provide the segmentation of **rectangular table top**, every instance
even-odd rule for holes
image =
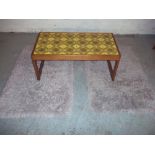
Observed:
[[[82,32],[40,32],[34,48],[32,55],[76,55],[86,55],[111,56],[119,56],[120,54],[115,41],[114,37],[112,33],[100,33]]]

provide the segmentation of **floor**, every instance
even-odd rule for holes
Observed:
[[[84,102],[87,100],[84,94],[86,89],[85,82],[86,79],[82,79],[78,74],[75,85],[76,95],[74,99],[74,105],[73,109],[75,112],[73,117],[69,119],[64,117],[56,117],[52,118],[48,117],[36,118],[38,117],[28,118],[0,118],[0,134],[77,134],[75,135],[82,134],[117,134],[155,134],[155,113],[143,113],[131,114],[123,112],[119,112],[111,114],[106,113],[104,114],[94,114],[89,115],[89,116],[79,109],[84,105],[80,104],[80,100]],[[37,34],[33,33],[0,33],[0,89],[0,95],[8,79],[14,66],[19,54],[25,46],[34,44]],[[154,62],[155,54],[155,50],[152,50],[152,47],[155,42],[155,35],[116,35],[116,39],[118,44],[127,44],[131,46],[136,51],[135,55],[136,54],[149,80],[151,86],[155,91],[155,60]],[[79,91],[78,82],[79,80],[83,83],[82,87]],[[82,98],[78,96],[83,96]]]

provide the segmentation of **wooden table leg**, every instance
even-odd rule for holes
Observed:
[[[121,60],[117,60],[115,61],[114,70],[112,67],[110,60],[107,60],[108,65],[111,77],[112,81],[116,80],[115,79],[116,73],[118,68],[119,62]]]
[[[32,63],[34,67],[35,73],[38,81],[39,80],[40,80],[41,75],[43,66],[44,64],[44,60],[41,60],[40,67],[38,67],[37,62],[37,60],[32,60]]]

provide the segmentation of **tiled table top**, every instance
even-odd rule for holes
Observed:
[[[38,39],[35,46],[33,54],[36,55],[44,54],[47,55],[119,55],[119,51],[118,50],[112,34],[110,33],[90,33],[66,32],[41,32],[38,37]]]

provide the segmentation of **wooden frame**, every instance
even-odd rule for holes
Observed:
[[[112,33],[112,36],[114,40],[116,46],[119,53],[118,55],[55,55],[39,54],[33,54],[35,48],[39,37],[40,33],[39,33],[34,47],[31,55],[33,67],[34,67],[35,73],[38,81],[39,79],[40,81],[41,74],[45,59],[47,61],[78,61],[78,60],[81,61],[81,60],[86,61],[107,61],[108,66],[110,73],[112,81],[116,80],[115,79],[116,73],[118,68],[119,62],[121,58],[121,54],[117,45],[114,35]],[[114,67],[112,67],[111,61],[115,61],[115,63]],[[41,61],[39,68],[37,62],[40,61]],[[85,33],[87,33],[86,31]]]
[[[37,61],[38,60],[32,60],[32,63],[34,67],[35,73],[38,81],[39,80],[40,80],[41,75],[43,66],[44,64],[44,60],[41,60],[40,66],[38,68]]]

